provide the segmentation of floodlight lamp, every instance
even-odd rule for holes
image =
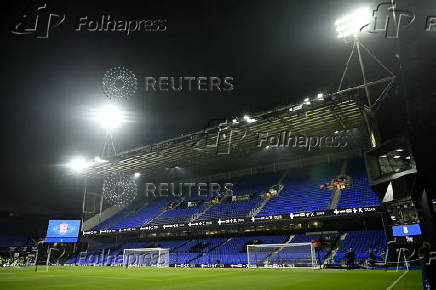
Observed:
[[[134,174],[134,178],[138,178],[142,175],[138,172],[135,172]]]
[[[82,172],[87,168],[89,167],[90,163],[82,157],[77,157],[73,159],[71,159],[73,160],[66,165],[73,171],[73,172],[78,173]]]
[[[119,108],[113,105],[109,105],[104,107],[99,111],[98,116],[98,120],[101,125],[106,129],[108,129],[108,130],[117,128],[123,122],[123,118],[122,113],[119,109]]]
[[[318,93],[317,96],[317,100],[321,100],[320,101],[324,100],[324,96],[323,93]]]
[[[338,38],[345,38],[351,36],[356,37],[359,32],[360,32],[362,28],[371,22],[371,10],[368,8],[361,8],[339,19],[335,21],[336,29],[338,34]]]
[[[244,119],[247,123],[251,123],[256,122],[256,119],[254,118],[249,117],[251,116],[245,115],[244,115]]]

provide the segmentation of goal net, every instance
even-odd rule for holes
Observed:
[[[268,267],[304,267],[319,268],[318,263],[316,258],[315,251],[313,244],[309,242],[310,243],[296,243],[274,244],[270,244],[248,245],[247,248],[248,268]]]
[[[123,254],[123,265],[126,267],[148,267],[146,266],[155,267],[169,267],[169,249],[161,248],[138,248],[136,249],[124,249]]]

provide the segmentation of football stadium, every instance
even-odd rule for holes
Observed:
[[[15,4],[6,20],[16,23],[25,5],[25,17],[5,37],[5,60],[15,73],[4,74],[8,95],[36,95],[39,99],[7,102],[5,115],[8,120],[23,119],[5,127],[12,141],[4,148],[6,169],[0,217],[0,289],[386,289],[435,289],[436,239],[436,168],[434,155],[436,58],[435,53],[436,3],[405,1],[380,2],[340,1],[304,3],[288,0],[275,4],[264,1],[210,1],[210,6],[198,1],[106,3],[104,9],[98,4]],[[36,54],[19,60],[10,56],[29,46]],[[31,86],[14,85],[22,68],[32,72],[23,76]],[[289,41],[289,48],[276,47]],[[309,22],[306,14],[317,17]],[[22,112],[13,109],[22,104]],[[177,58],[164,53],[178,53]]]

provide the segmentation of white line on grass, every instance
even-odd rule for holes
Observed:
[[[405,276],[409,271],[410,270],[406,270],[402,275],[393,282],[390,286],[386,288],[386,290],[390,290]]]

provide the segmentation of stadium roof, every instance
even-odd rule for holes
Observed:
[[[265,146],[258,146],[260,136],[279,136],[283,132],[289,132],[293,135],[322,136],[353,128],[361,128],[365,125],[362,112],[363,108],[360,98],[357,94],[347,93],[349,94],[337,94],[319,95],[312,98],[305,98],[302,103],[279,107],[253,115],[238,118],[220,123],[213,127],[123,152],[105,159],[107,162],[94,162],[83,174],[88,177],[99,177],[114,174],[122,174],[131,175],[138,172],[146,176],[157,176],[169,168],[181,167],[186,168],[209,168],[225,164],[231,168],[246,157],[250,157],[254,153],[265,150]]]

